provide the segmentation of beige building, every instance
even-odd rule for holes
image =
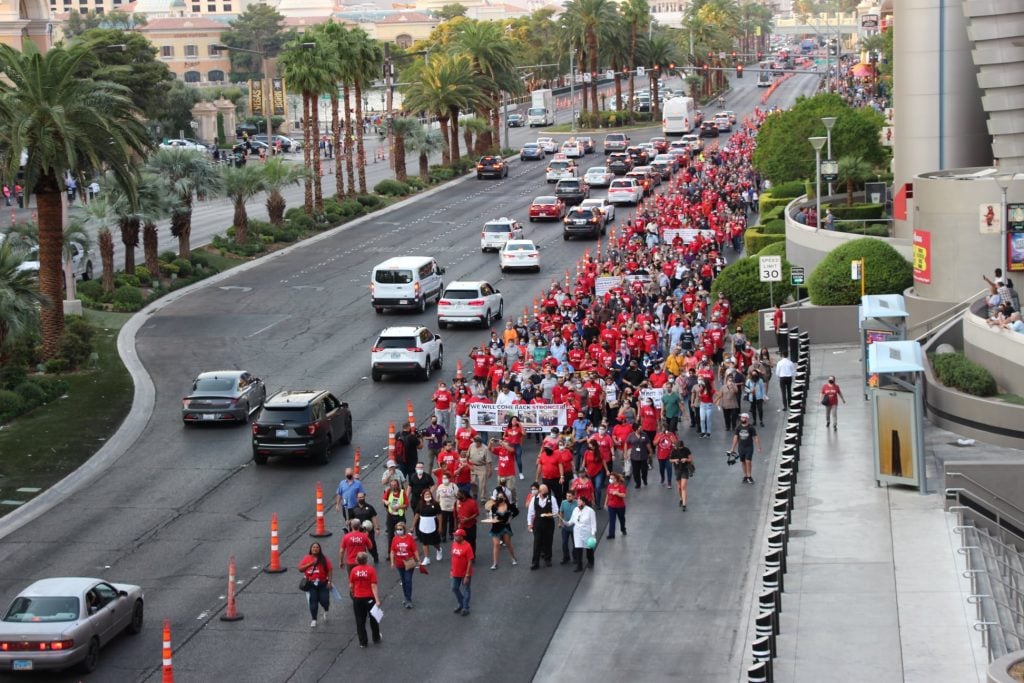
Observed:
[[[411,47],[414,42],[428,38],[430,34],[441,21],[437,18],[417,12],[398,12],[375,22],[366,24],[364,28],[370,36],[380,41],[393,42],[403,48]]]
[[[20,49],[26,39],[33,42],[42,50],[47,50],[52,43],[52,25],[49,8],[45,0],[0,0],[0,42]]]
[[[157,58],[166,64],[179,80],[196,85],[228,82],[230,63],[227,53],[213,49],[214,45],[220,43],[222,33],[227,27],[226,22],[204,17],[184,18],[165,18],[151,19],[146,26],[140,27],[136,30],[145,36],[158,50]]]

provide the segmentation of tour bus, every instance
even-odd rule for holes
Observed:
[[[759,64],[757,87],[768,87],[772,84],[771,63],[766,61]]]
[[[663,108],[663,118],[662,122],[663,130],[663,135],[682,135],[690,133],[694,127],[695,122],[694,115],[696,106],[692,97],[674,97],[665,101]]]

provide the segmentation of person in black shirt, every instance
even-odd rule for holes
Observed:
[[[752,473],[752,461],[755,444],[759,453],[763,452],[758,434],[747,413],[741,413],[739,424],[735,429],[730,451],[737,453],[742,466],[743,476],[743,483],[753,484]]]
[[[644,373],[639,367],[638,361],[634,359],[630,361],[629,366],[622,374],[622,381],[626,386],[637,387],[644,381],[645,377]]]

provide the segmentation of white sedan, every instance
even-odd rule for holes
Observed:
[[[195,142],[184,139],[171,139],[160,144],[159,147],[163,149],[183,149],[193,151],[206,151],[205,147]]]
[[[538,249],[532,240],[509,240],[499,253],[499,263],[502,273],[509,269],[522,268],[533,269],[538,272],[540,271],[540,258]]]
[[[611,204],[606,198],[592,198],[583,200],[580,206],[586,208],[594,208],[598,209],[604,213],[606,221],[607,223],[615,220],[615,205]]]
[[[542,147],[547,154],[555,154],[559,152],[559,146],[557,141],[551,137],[541,137],[536,140],[537,144]]]
[[[615,175],[605,166],[594,166],[587,169],[583,180],[592,187],[607,187]]]

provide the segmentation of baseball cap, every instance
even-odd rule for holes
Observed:
[[[454,533],[455,538],[456,537],[465,537],[467,532],[463,529],[457,529]]]
[[[387,467],[395,467],[396,465],[396,461],[392,460],[388,460],[386,464]]]

